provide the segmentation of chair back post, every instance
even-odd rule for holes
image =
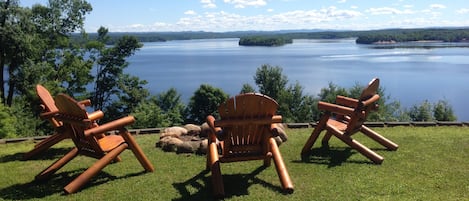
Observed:
[[[363,90],[358,100],[358,103],[355,108],[353,113],[350,117],[347,128],[345,133],[352,134],[360,130],[363,124],[366,120],[368,116],[371,111],[377,108],[377,102],[380,97],[377,93],[379,86],[379,79],[374,77],[369,83]]]

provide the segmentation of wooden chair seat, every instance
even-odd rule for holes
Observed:
[[[338,129],[336,130],[345,131],[347,128],[347,124],[343,122],[332,119],[329,119],[327,122],[327,126],[332,127]]]
[[[120,145],[120,144],[125,143],[125,141],[123,137],[119,135],[108,135],[97,140],[100,147],[104,152],[108,152],[113,149]]]

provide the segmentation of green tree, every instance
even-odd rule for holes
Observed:
[[[432,115],[432,107],[431,103],[427,100],[426,100],[419,105],[413,105],[409,111],[409,115],[412,121],[429,121],[433,120]]]
[[[17,79],[16,75],[18,71],[28,60],[34,50],[33,42],[34,40],[34,35],[30,34],[36,32],[30,18],[32,14],[30,9],[25,9],[18,6],[18,1],[12,0],[8,0],[0,2],[0,56],[1,78],[2,84],[0,85],[1,101],[8,106],[12,105],[13,96],[15,93],[15,84],[21,79]],[[3,71],[8,73],[8,80],[5,79]],[[8,90],[5,89],[5,84],[8,84]]]
[[[15,126],[17,123],[17,121],[14,115],[12,115],[9,107],[6,107],[2,104],[0,104],[0,139],[5,138],[11,138],[16,137],[16,130]]]
[[[433,109],[433,115],[435,120],[440,121],[453,121],[457,120],[456,116],[455,116],[452,108],[448,102],[449,101],[443,100],[439,100],[438,102],[434,104]]]
[[[333,103],[335,103],[335,100],[337,95],[348,96],[348,93],[346,89],[335,84],[331,82],[329,82],[328,87],[324,88],[321,89],[319,94],[318,95],[319,100],[326,102]]]
[[[111,102],[104,110],[106,115],[102,120],[103,122],[107,122],[116,118],[130,114],[134,109],[150,95],[149,91],[142,86],[148,83],[146,80],[141,80],[137,77],[126,74],[122,74],[117,80],[118,87],[117,88],[119,92],[115,94],[116,99]]]
[[[124,36],[119,39],[113,47],[106,48],[95,51],[89,51],[100,54],[92,57],[97,57],[97,64],[96,69],[97,71],[95,81],[94,91],[92,95],[92,104],[95,109],[101,109],[108,108],[108,106],[113,105],[112,100],[122,93],[123,89],[118,87],[128,86],[139,87],[144,83],[138,80],[138,78],[126,76],[123,71],[128,65],[128,63],[125,59],[135,53],[142,46],[135,37],[129,36]],[[101,39],[106,38],[107,29],[101,28],[98,31]],[[129,91],[133,91],[135,89],[126,89]],[[93,47],[99,47],[101,46],[95,45]],[[98,41],[104,43],[106,41]],[[133,83],[130,85],[127,83]]]
[[[303,94],[303,88],[297,81],[295,84],[290,86],[282,92],[278,100],[279,106],[278,113],[282,115],[284,122],[312,122],[314,117],[313,113],[317,107],[316,108],[314,104],[315,102],[312,96],[308,96]]]
[[[272,98],[276,100],[279,98],[281,93],[285,90],[288,80],[286,76],[282,72],[282,68],[278,66],[272,66],[268,64],[265,64],[258,68],[254,77],[254,80],[259,89],[259,92]]]
[[[156,101],[152,100],[145,100],[135,107],[132,113],[135,117],[137,121],[132,125],[132,128],[142,128],[161,127],[165,127],[170,126],[169,118],[167,118],[167,114],[165,114],[161,108],[156,104]]]
[[[188,112],[188,121],[192,123],[197,123],[199,124],[205,122],[207,115],[213,115],[217,116],[217,109],[220,104],[224,102],[228,99],[229,95],[224,92],[220,89],[206,84],[202,84],[194,93],[195,94],[191,97],[187,108]]]
[[[249,84],[245,83],[245,85],[244,83],[240,91],[240,94],[247,93],[251,93],[255,92],[255,89]]]
[[[179,125],[183,123],[184,121],[184,112],[185,106],[181,100],[181,96],[177,91],[175,88],[170,88],[170,89],[157,95],[156,99],[156,103],[167,116],[167,119],[170,125]]]
[[[290,85],[287,89],[288,80],[287,76],[283,75],[281,66],[272,66],[265,64],[257,69],[254,78],[255,82],[260,90],[260,93],[264,94],[276,100],[279,104],[279,108],[277,112],[282,116],[284,122],[306,122],[311,121],[315,118],[314,114],[316,110],[315,103],[314,97],[303,94],[303,88],[297,81],[294,85]]]

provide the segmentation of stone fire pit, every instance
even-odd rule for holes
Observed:
[[[167,152],[185,153],[206,154],[207,150],[208,142],[207,136],[210,131],[210,129],[206,123],[201,125],[187,124],[183,126],[177,126],[165,128],[163,132],[160,135],[159,141],[156,143],[156,147],[158,147]],[[287,141],[287,136],[283,124],[276,124],[277,128],[279,132],[279,136],[275,137],[276,142],[280,146],[283,142]]]

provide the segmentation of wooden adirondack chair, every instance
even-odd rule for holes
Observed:
[[[59,111],[53,117],[57,119],[63,123],[63,129],[74,142],[75,146],[71,151],[36,176],[36,180],[42,180],[47,179],[62,167],[78,155],[83,155],[99,159],[93,165],[64,187],[65,193],[75,193],[87,182],[107,165],[116,159],[121,152],[128,148],[131,149],[135,156],[146,171],[153,172],[154,168],[139,146],[130,134],[124,127],[131,124],[136,120],[131,116],[127,116],[99,126],[91,126],[96,119],[102,118],[104,114],[100,110],[88,115],[84,106],[65,94],[59,94],[55,99],[55,103]],[[95,137],[97,135],[118,129],[120,135],[107,135],[103,137]]]
[[[32,150],[26,153],[23,157],[24,160],[27,160],[48,149],[52,146],[65,139],[70,137],[63,132],[63,125],[61,121],[57,120],[54,116],[58,111],[53,98],[49,91],[42,85],[38,84],[36,87],[36,91],[37,95],[41,101],[41,105],[40,106],[42,110],[40,117],[49,121],[52,125],[55,131],[54,134],[48,137],[37,144],[36,144]],[[90,100],[84,100],[79,103],[87,106],[91,105]]]
[[[327,131],[322,140],[323,146],[328,146],[328,142],[332,135],[333,135],[368,158],[376,164],[380,164],[383,162],[384,158],[354,139],[350,137],[359,131],[384,146],[389,150],[397,150],[398,145],[380,135],[363,124],[365,121],[369,113],[378,107],[377,102],[380,97],[377,93],[377,90],[379,86],[379,79],[375,77],[363,91],[359,99],[355,99],[342,96],[336,96],[336,104],[319,101],[318,108],[324,111],[324,115],[321,118],[316,127],[302,149],[302,155],[304,156],[309,154],[312,147],[320,134],[323,130]]]
[[[275,123],[282,123],[282,117],[275,114],[278,106],[277,102],[271,98],[264,95],[251,93],[236,96],[221,104],[218,109],[221,119],[217,120],[212,116],[207,116],[207,122],[211,129],[209,136],[209,145],[207,157],[207,169],[211,170],[212,185],[214,196],[219,197],[223,197],[225,193],[220,167],[220,163],[227,162],[233,162],[251,160],[264,160],[264,166],[270,166],[272,157],[273,158],[282,187],[286,193],[293,193],[293,185],[274,137],[278,134]],[[221,153],[217,150],[220,145]],[[219,138],[220,144],[216,143]]]

